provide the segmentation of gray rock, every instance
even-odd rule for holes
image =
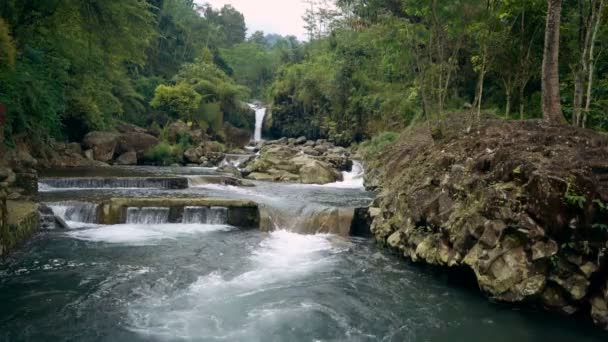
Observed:
[[[111,161],[113,157],[117,148],[119,135],[114,133],[108,132],[89,132],[85,137],[83,141],[85,148],[93,150],[93,159],[99,161],[106,162]]]
[[[137,153],[134,151],[130,152],[126,152],[119,156],[116,160],[116,164],[119,165],[137,165],[138,160],[137,157]]]

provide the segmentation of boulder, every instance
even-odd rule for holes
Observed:
[[[237,178],[241,178],[242,176],[241,172],[238,168],[233,165],[229,163],[224,162],[217,170],[218,172],[231,175]]]
[[[93,159],[98,161],[107,162],[111,160],[114,156],[118,143],[119,135],[114,133],[108,132],[104,132],[94,131],[96,132],[91,132],[86,135],[83,141],[84,147],[92,150],[93,154]]]
[[[200,163],[200,158],[204,155],[204,151],[202,147],[199,146],[199,147],[187,149],[184,153],[184,156],[187,161],[191,163],[196,164]]]
[[[121,154],[128,152],[136,152],[139,157],[142,157],[145,152],[149,149],[159,144],[159,139],[149,134],[140,132],[131,132],[129,133],[121,134],[118,139],[118,145],[116,153]]]
[[[342,180],[341,174],[335,170],[329,165],[325,163],[315,160],[311,160],[302,166],[299,171],[300,175],[300,179],[301,183],[306,184],[324,184],[331,183]]]
[[[300,137],[296,139],[295,138],[294,144],[298,145],[302,145],[306,143],[307,141],[306,137],[302,136]]]
[[[137,165],[138,162],[137,153],[133,151],[129,152],[126,152],[119,156],[116,160],[116,164],[119,165]]]

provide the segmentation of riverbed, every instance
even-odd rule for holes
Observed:
[[[281,217],[273,219],[275,231],[267,232],[230,226],[219,220],[212,224],[207,221],[191,224],[165,222],[160,220],[101,226],[82,213],[86,208],[67,218],[70,229],[44,232],[0,265],[0,341],[497,341],[606,341],[606,335],[583,321],[494,303],[440,270],[414,265],[380,248],[371,239],[327,234],[299,234],[298,223],[302,218],[328,208],[366,206],[374,195],[363,190],[357,176],[342,183],[323,186],[255,182],[253,188],[214,184],[196,185],[177,190],[150,188],[54,188],[42,185],[42,200],[57,208],[111,196],[148,197],[152,196],[215,197],[253,200]],[[107,174],[116,177],[137,174],[196,176],[214,174],[215,170],[198,168],[122,168]],[[70,178],[84,175],[55,173],[50,176]]]

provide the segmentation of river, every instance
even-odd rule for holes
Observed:
[[[144,181],[131,188],[125,181],[97,189],[72,187],[58,188],[42,184],[42,198],[69,222],[70,230],[44,232],[0,265],[0,340],[5,341],[486,341],[606,341],[606,335],[584,322],[488,301],[476,290],[467,287],[441,270],[414,265],[377,247],[371,239],[325,234],[299,234],[298,223],[305,217],[327,209],[365,206],[374,196],[360,188],[360,170],[346,175],[344,182],[327,186],[311,186],[256,182],[254,187],[237,187],[214,184],[194,185],[182,190],[147,188]],[[232,227],[217,219],[190,224],[168,223],[162,219],[137,219],[148,215],[132,212],[132,223],[107,226],[97,225],[88,213],[92,209],[83,202],[111,196],[219,197],[255,200],[270,211],[276,230],[269,233]],[[216,173],[210,168],[123,168],[102,172],[105,176],[119,177],[136,174],[181,175],[191,178]],[[58,173],[51,176],[73,179],[73,174]],[[88,172],[78,172],[78,177],[87,176]]]

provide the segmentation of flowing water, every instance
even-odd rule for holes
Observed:
[[[365,206],[374,196],[359,187],[360,170],[356,166],[343,182],[325,186],[261,183],[246,188],[209,184],[178,190],[156,188],[82,189],[56,189],[41,194],[57,214],[69,222],[70,230],[44,232],[0,265],[0,341],[446,341],[606,341],[607,336],[584,322],[490,302],[475,290],[460,286],[442,270],[416,266],[386,252],[367,239],[325,234],[304,235],[296,233],[298,224],[288,224],[327,209]],[[268,233],[225,225],[225,208],[207,207],[185,207],[180,223],[168,223],[168,208],[129,208],[126,224],[103,226],[96,224],[94,200],[117,195],[244,198],[254,200],[282,219],[274,221],[278,230]],[[202,170],[182,169],[176,175],[200,174]],[[175,172],[158,168],[157,175]]]
[[[264,120],[265,116],[266,116],[267,108],[260,105],[250,104],[249,103],[250,108],[251,108],[256,111],[255,112],[255,119],[254,142],[258,142],[262,140],[262,132]]]

